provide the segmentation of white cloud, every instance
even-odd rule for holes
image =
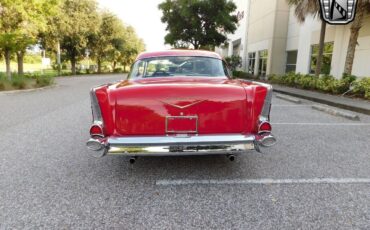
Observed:
[[[147,51],[152,51],[168,49],[168,47],[164,45],[164,37],[166,33],[165,29],[166,25],[162,23],[160,19],[162,14],[158,8],[158,4],[159,4],[164,0],[98,0],[100,8],[105,8],[109,10],[115,14],[126,23],[134,27],[139,37],[143,39],[146,45]]]

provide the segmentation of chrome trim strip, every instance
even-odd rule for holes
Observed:
[[[100,157],[106,155],[141,156],[177,156],[200,155],[219,155],[244,153],[250,150],[256,150],[261,153],[260,146],[269,147],[275,144],[276,140],[274,136],[270,134],[261,136],[249,135],[215,135],[193,136],[185,135],[152,137],[115,137],[96,139],[90,139],[87,143],[90,150],[94,150],[98,153],[91,154],[96,157]],[[102,149],[98,148],[97,147],[100,142]]]
[[[199,100],[190,104],[183,106],[181,106],[165,102],[166,101],[161,101],[161,100],[159,101],[170,106],[172,106],[179,109],[183,109],[188,108],[195,105],[205,101],[207,100]]]
[[[102,128],[103,126],[103,120],[100,107],[98,101],[95,91],[95,88],[92,88],[90,92],[91,106],[93,119],[93,123],[94,123],[98,122],[101,126]]]
[[[223,155],[232,153],[233,154],[245,153],[245,152],[250,150],[254,150],[254,144],[253,142],[244,144],[216,145],[208,146],[204,145],[200,146],[161,146],[133,147],[110,147],[106,155],[141,156],[183,156],[206,155]]]
[[[140,137],[109,137],[107,140],[108,145],[112,147],[117,146],[169,146],[184,145],[188,146],[197,145],[225,145],[230,144],[245,144],[250,143],[255,141],[255,136],[253,135],[203,135],[201,136],[176,136]]]
[[[267,93],[265,99],[263,107],[261,112],[261,116],[262,116],[268,119],[269,121],[270,107],[272,102],[272,98],[273,90],[271,85],[268,85],[267,89]]]

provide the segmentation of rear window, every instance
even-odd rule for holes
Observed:
[[[158,57],[139,60],[132,66],[129,78],[145,78],[162,77],[183,76],[216,77],[223,77],[228,76],[228,71],[222,61],[218,59],[206,57],[182,57],[177,56],[173,57]]]

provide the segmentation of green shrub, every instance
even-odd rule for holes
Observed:
[[[355,81],[356,81],[357,77],[353,75],[343,74],[342,79],[343,80],[349,83],[349,84]]]
[[[255,78],[252,74],[246,73],[248,72],[234,70],[233,73],[233,77],[236,78],[249,79],[253,79]]]
[[[25,89],[27,87],[27,83],[28,79],[26,77],[15,75],[13,75],[11,81],[11,85],[16,89]]]
[[[304,89],[315,89],[316,85],[316,80],[314,76],[308,75],[300,75],[296,78],[295,82],[297,85]]]
[[[297,79],[301,78],[301,74],[296,74],[292,72],[287,74],[282,77],[283,84],[285,84],[289,86],[293,86],[293,87],[297,86],[297,82],[300,81]]]
[[[326,92],[330,91],[331,87],[331,82],[333,79],[333,77],[328,75],[324,75],[324,76],[319,77],[316,82],[316,89],[321,91]]]
[[[273,75],[269,75],[268,77],[268,81],[274,84],[281,84],[281,77],[277,75],[271,74]]]
[[[116,68],[112,71],[115,73],[122,73],[123,72],[123,68]]]
[[[352,92],[357,95],[361,97],[363,97],[367,99],[370,99],[370,79],[369,77],[367,78],[363,78],[355,82],[354,81],[353,88]]]
[[[54,80],[54,78],[49,76],[40,76],[36,78],[36,86],[39,87],[43,87],[48,86],[52,84],[53,84]]]
[[[305,89],[322,91],[323,92],[334,94],[342,94],[348,92],[357,96],[365,98],[370,99],[370,78],[363,78],[356,81],[357,77],[352,75],[343,75],[342,79],[337,79],[330,75],[324,75],[317,78],[312,75],[304,75],[292,73],[288,73],[281,76],[275,75],[271,75],[268,77],[268,81],[274,84],[278,84]]]

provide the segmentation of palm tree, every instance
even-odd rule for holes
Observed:
[[[345,65],[344,74],[346,74],[350,75],[352,72],[353,65],[355,53],[357,42],[359,36],[359,32],[362,26],[363,20],[365,14],[370,11],[370,0],[358,0],[356,13],[355,18],[351,25],[350,32],[351,30],[350,39],[348,45],[346,60]]]
[[[320,5],[318,0],[287,0],[289,5],[291,6],[295,6],[295,14],[299,22],[302,23],[304,22],[307,16],[312,15],[314,16],[321,15],[321,10]],[[315,74],[315,76],[319,76],[321,72],[322,61],[323,55],[324,45],[326,29],[326,23],[321,17],[321,29],[320,33],[319,52],[317,58]]]

